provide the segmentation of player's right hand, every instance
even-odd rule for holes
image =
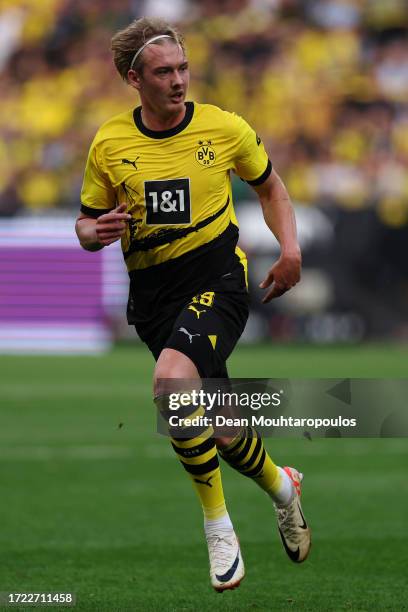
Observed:
[[[104,246],[108,246],[121,238],[125,233],[127,226],[127,222],[131,219],[131,215],[125,212],[127,207],[127,203],[123,203],[108,213],[104,214],[97,218],[95,229],[98,242]]]

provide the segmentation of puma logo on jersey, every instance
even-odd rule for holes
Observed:
[[[178,331],[179,331],[186,334],[189,338],[190,344],[192,343],[192,340],[194,336],[200,336],[200,334],[190,334],[184,327],[180,327]]]
[[[199,310],[192,305],[189,305],[188,308],[189,309],[195,312],[197,316],[197,319],[199,319],[200,315],[201,314],[208,311],[206,309],[200,310]]]
[[[140,156],[139,156],[133,161],[131,161],[127,159],[123,159],[121,160],[122,164],[125,164],[132,165],[136,171],[138,169],[136,163]]]

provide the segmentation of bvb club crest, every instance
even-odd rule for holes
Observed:
[[[195,153],[195,158],[198,163],[203,166],[208,167],[214,164],[216,159],[216,155],[214,150],[211,146],[212,142],[211,140],[201,140],[198,142],[199,146]]]

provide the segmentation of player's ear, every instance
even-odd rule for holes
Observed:
[[[136,89],[139,90],[141,86],[141,77],[140,73],[134,70],[129,70],[128,72],[127,79],[129,84]]]

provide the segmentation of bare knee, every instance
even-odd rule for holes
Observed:
[[[217,448],[221,450],[225,448],[231,444],[236,438],[236,436],[239,432],[237,429],[234,436],[233,432],[231,436],[224,436],[216,437],[215,440]]]
[[[182,353],[173,349],[167,348],[161,352],[155,367],[153,382],[154,398],[167,392],[164,386],[164,379],[199,379],[200,377],[197,368],[191,359]]]

